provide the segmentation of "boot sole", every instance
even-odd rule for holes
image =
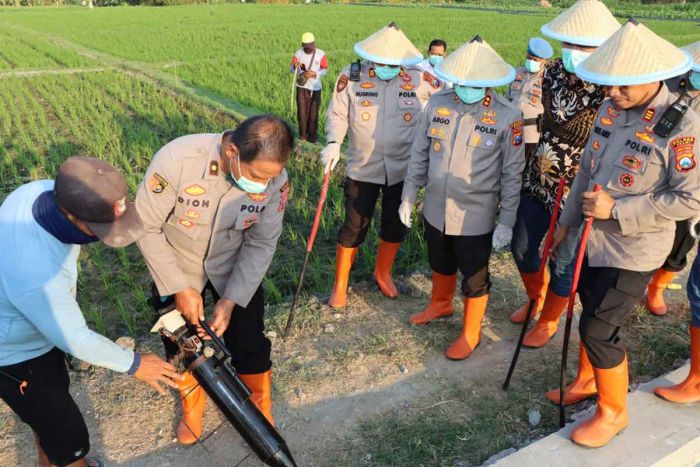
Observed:
[[[447,315],[442,315],[425,322],[421,323],[414,323],[409,320],[409,324],[416,326],[422,326],[427,325],[433,322],[453,316],[454,312]]]
[[[697,404],[700,400],[700,399],[694,401],[684,402],[679,402],[665,398],[665,397],[654,392],[654,395],[660,399],[665,401],[671,403],[682,405],[688,405]]]
[[[606,446],[615,438],[623,434],[626,430],[628,426],[626,426],[626,427],[617,432],[614,436],[609,439],[606,443],[599,446],[592,446],[584,444],[579,443],[573,440],[571,440],[575,445],[588,449],[598,449],[602,448]]]
[[[386,298],[393,299],[391,300],[398,298],[399,294],[397,291],[397,295],[393,296],[385,294],[381,287],[377,282],[375,278],[375,284],[380,292],[382,296],[383,296]]]
[[[469,359],[474,353],[480,345],[481,342],[479,342],[472,350],[472,351],[467,357],[463,358],[452,358],[445,355],[445,358],[451,361],[463,361]]]
[[[588,396],[578,400],[574,402],[565,403],[564,405],[567,407],[570,406],[595,398],[598,396],[598,393],[595,393]],[[546,400],[552,404],[559,406],[559,402],[552,401],[551,399],[545,397]]]

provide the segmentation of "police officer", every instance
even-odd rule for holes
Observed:
[[[173,302],[186,320],[194,324],[204,319],[203,293],[210,290],[216,302],[211,327],[218,335],[222,335],[233,357],[232,363],[253,394],[252,400],[272,423],[270,394],[271,384],[270,342],[264,334],[264,301],[261,283],[273,257],[282,228],[282,223],[289,192],[289,184],[285,166],[294,142],[293,133],[288,124],[277,117],[262,115],[245,120],[236,129],[217,134],[198,134],[181,137],[165,145],[155,156],[138,191],[136,204],[147,234],[138,242],[156,286],[154,301],[160,309]],[[183,419],[177,429],[177,439],[182,444],[194,444],[201,434],[205,395],[189,372],[187,378],[179,387],[183,402]]]
[[[595,130],[588,142],[553,244],[555,250],[570,231],[579,227],[587,216],[594,219],[578,288],[583,309],[579,326],[583,353],[591,368],[582,370],[567,391],[580,393],[583,383],[598,394],[598,407],[593,417],[579,425],[571,434],[573,442],[588,447],[601,447],[627,426],[628,362],[622,336],[622,324],[643,295],[654,271],[662,264],[672,247],[676,221],[690,218],[700,213],[700,174],[696,157],[700,151],[700,116],[689,109],[677,124],[666,125],[664,116],[676,99],[661,80],[687,71],[692,63],[688,55],[633,19],[627,23],[575,70],[582,80],[607,86],[610,98],[600,107],[595,122]],[[593,192],[594,184],[602,185],[602,191]]]
[[[538,37],[534,37],[529,40],[525,65],[516,69],[516,78],[510,85],[505,97],[520,109],[524,118],[524,139],[526,160],[532,157],[539,141],[539,119],[544,110],[542,104],[542,79],[547,60],[553,56],[553,49],[547,41]]]
[[[591,130],[596,111],[606,97],[603,87],[587,83],[576,76],[574,66],[583,60],[619,28],[619,23],[600,0],[580,0],[541,28],[542,34],[562,42],[562,58],[549,62],[543,73],[542,98],[544,112],[541,119],[541,136],[534,155],[527,163],[523,176],[523,189],[511,246],[513,255],[529,297],[537,301],[533,313],[541,312],[539,319],[523,340],[523,346],[535,348],[544,346],[557,331],[560,317],[566,306],[572,278],[572,265],[568,264],[552,275],[545,267],[545,276],[541,281],[538,273],[540,265],[540,246],[545,236],[554,207],[559,180],[564,176],[569,186],[578,170],[580,158]],[[519,323],[525,320],[528,305],[526,304],[511,314],[511,322]],[[555,266],[550,262],[550,270]]]
[[[691,361],[689,374],[683,382],[671,387],[660,387],[655,389],[655,394],[669,401],[677,403],[691,403],[700,401],[700,255],[697,255],[693,263],[688,281],[687,292],[690,304],[691,315],[690,330]],[[696,113],[700,113],[700,62],[700,41],[683,48],[693,56],[693,63],[690,73],[686,78],[688,83],[687,92],[692,100],[691,107]],[[674,247],[678,244],[674,240]],[[667,268],[665,264],[662,269]]]
[[[430,73],[414,67],[423,57],[395,23],[391,23],[354,46],[355,53],[365,60],[345,67],[339,76],[327,114],[327,145],[320,154],[326,171],[333,169],[339,159],[341,145],[347,133],[350,144],[347,153],[347,177],[345,183],[345,220],[338,233],[335,281],[329,303],[332,308],[345,307],[349,274],[359,245],[364,242],[379,194],[382,193],[382,210],[380,234],[374,277],[382,293],[389,298],[397,298],[398,292],[391,278],[391,272],[396,255],[407,230],[398,217],[398,209],[412,142],[421,109],[430,95],[441,89],[441,82]]]
[[[646,304],[648,310],[653,314],[660,316],[666,315],[667,307],[662,294],[673,280],[677,273],[683,270],[687,264],[687,255],[696,243],[690,229],[695,220],[685,220],[677,222],[673,248],[664,264],[654,275],[647,291]],[[677,94],[686,93],[685,101],[696,113],[700,112],[700,99],[696,97],[700,94],[700,73],[693,70],[678,77],[667,81],[668,89]],[[700,41],[683,48],[694,57],[694,63],[700,62]]]
[[[454,89],[441,92],[433,96],[422,114],[413,145],[399,212],[401,220],[409,228],[411,224],[411,214],[421,187],[426,187],[424,215],[425,221],[425,235],[432,272],[432,294],[430,304],[422,311],[409,317],[412,324],[424,324],[453,313],[452,302],[456,288],[458,268],[463,274],[464,320],[462,332],[446,351],[447,358],[457,360],[467,359],[479,343],[482,322],[487,306],[490,283],[488,264],[495,230],[511,230],[514,225],[524,164],[523,149],[523,123],[520,111],[491,88],[507,84],[513,80],[516,72],[485,42],[478,35],[442,61],[437,68],[438,76],[455,84]]]

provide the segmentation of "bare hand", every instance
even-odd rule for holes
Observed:
[[[221,298],[215,305],[213,320],[210,322],[210,326],[217,336],[221,337],[228,327],[230,322],[235,303],[231,299]]]
[[[190,323],[195,325],[204,319],[204,311],[203,300],[201,294],[193,288],[190,287],[175,294],[175,302],[177,310],[180,311],[184,318]]]
[[[602,190],[597,192],[585,192],[582,196],[583,199],[582,210],[585,217],[591,217],[595,219],[601,219],[603,220],[610,219],[612,214],[612,208],[614,207],[615,203],[614,199],[605,191]]]
[[[556,259],[556,254],[559,247],[566,239],[568,235],[569,231],[569,227],[567,226],[559,225],[553,237],[550,249],[550,256],[554,259]]]
[[[137,379],[151,386],[162,395],[166,393],[161,383],[176,389],[178,388],[178,382],[184,380],[184,376],[177,372],[176,368],[153,353],[146,353],[141,355],[141,361],[138,370],[133,374]]]

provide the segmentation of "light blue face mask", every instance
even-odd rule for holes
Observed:
[[[526,59],[525,63],[525,67],[529,73],[535,73],[539,72],[541,64],[540,62],[534,60],[528,59]]]
[[[562,51],[562,56],[564,67],[568,73],[575,73],[575,67],[578,65],[591,55],[591,53],[573,49],[563,48]]]
[[[693,89],[694,90],[700,90],[700,72],[696,72],[694,71],[690,73],[689,80],[690,85]]]
[[[398,75],[400,71],[400,67],[396,66],[392,66],[378,65],[375,64],[375,70],[376,74],[379,78],[383,80],[388,81],[394,78]]]
[[[429,55],[429,57],[428,59],[430,64],[434,67],[435,67],[443,60],[443,56],[439,55]]]
[[[231,170],[231,176],[238,187],[244,191],[248,193],[255,194],[259,194],[265,191],[269,182],[263,183],[256,182],[244,177],[241,170],[240,159],[241,158],[237,157],[237,165],[240,178],[237,179]]]
[[[456,85],[454,89],[458,97],[466,104],[472,104],[480,101],[484,99],[486,92],[486,88],[477,88],[465,86]]]

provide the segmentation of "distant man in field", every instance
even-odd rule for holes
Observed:
[[[244,120],[236,129],[218,133],[188,135],[169,142],[156,153],[137,194],[136,207],[141,217],[146,233],[138,243],[155,283],[152,300],[155,310],[167,309],[173,303],[189,323],[197,324],[204,319],[204,293],[209,290],[215,302],[214,315],[210,325],[217,335],[222,336],[232,356],[232,363],[252,393],[252,400],[271,423],[271,343],[264,333],[265,304],[262,283],[277,247],[289,193],[289,182],[285,167],[294,143],[293,131],[286,122],[275,116],[261,115]],[[179,386],[183,407],[183,418],[176,430],[177,441],[183,445],[193,445],[201,435],[206,395],[190,372],[185,372],[185,379]]]
[[[429,73],[434,76],[436,75],[435,68],[447,55],[447,43],[441,39],[435,39],[430,42],[428,49],[428,57],[419,63],[417,67],[423,71]],[[449,88],[452,86],[449,82],[442,81],[444,87]]]
[[[181,377],[173,366],[152,353],[142,354],[125,349],[88,328],[76,298],[79,253],[81,245],[100,241],[112,248],[124,247],[135,241],[143,231],[134,206],[126,201],[127,186],[120,172],[104,161],[86,157],[72,157],[60,165],[56,179],[31,182],[13,191],[0,207],[0,244],[4,253],[0,268],[0,397],[34,431],[41,467],[101,465],[98,460],[85,458],[90,448],[89,435],[83,418],[69,391],[69,377],[64,356],[70,354],[91,364],[134,376],[164,394],[160,382],[175,388]],[[31,464],[24,458],[21,464]]]
[[[454,314],[453,301],[457,285],[457,270],[462,273],[461,288],[464,306],[463,330],[444,353],[448,359],[459,360],[468,358],[480,342],[481,325],[487,308],[490,286],[489,259],[493,248],[499,248],[498,239],[511,231],[515,222],[524,164],[522,115],[518,108],[494,91],[493,87],[510,84],[516,73],[481,37],[477,36],[450,55],[436,67],[438,77],[455,83],[453,89],[433,95],[420,119],[413,143],[399,211],[400,220],[409,228],[412,223],[412,212],[417,201],[420,188],[426,188],[423,213],[428,254],[432,275],[431,302],[424,310],[411,316],[410,323],[420,325]]]
[[[317,139],[318,119],[321,97],[322,84],[321,80],[328,73],[328,61],[324,51],[316,47],[314,33],[307,32],[302,35],[301,42],[301,48],[296,51],[292,59],[290,70],[296,77],[296,91],[297,113],[300,140],[315,143]]]
[[[525,65],[516,69],[516,77],[509,87],[506,98],[520,109],[524,118],[524,139],[526,160],[532,159],[539,140],[539,121],[544,111],[542,103],[542,79],[547,61],[553,54],[553,49],[547,41],[538,37],[529,39]]]
[[[423,59],[421,54],[395,23],[391,23],[354,46],[355,53],[366,60],[345,67],[339,76],[327,115],[327,144],[320,155],[326,171],[333,170],[340,157],[340,148],[347,134],[349,141],[347,156],[347,177],[345,181],[345,220],[338,233],[335,282],[329,302],[330,307],[341,308],[345,306],[349,276],[358,248],[365,240],[380,192],[382,193],[382,209],[379,245],[374,273],[374,277],[382,293],[392,299],[399,295],[391,276],[394,260],[407,231],[397,215],[403,183],[420,112],[430,96],[442,88],[441,82],[432,74],[414,67]]]
[[[538,321],[525,337],[523,343],[526,347],[539,348],[547,344],[557,331],[560,318],[567,304],[572,279],[573,263],[554,273],[554,258],[550,263],[550,270],[545,269],[545,277],[539,281],[540,246],[546,233],[553,210],[560,178],[564,177],[569,187],[579,169],[579,162],[589,136],[593,130],[596,111],[606,97],[605,88],[578,79],[574,69],[619,28],[619,23],[600,0],[580,0],[540,29],[545,36],[562,41],[562,58],[550,61],[545,67],[542,79],[542,100],[541,135],[534,155],[528,160],[523,175],[523,187],[511,247],[514,258],[529,297],[535,300],[534,314],[541,313]],[[525,320],[528,307],[526,303],[510,315],[511,321],[518,324]],[[607,131],[603,126],[595,131],[603,133]]]

